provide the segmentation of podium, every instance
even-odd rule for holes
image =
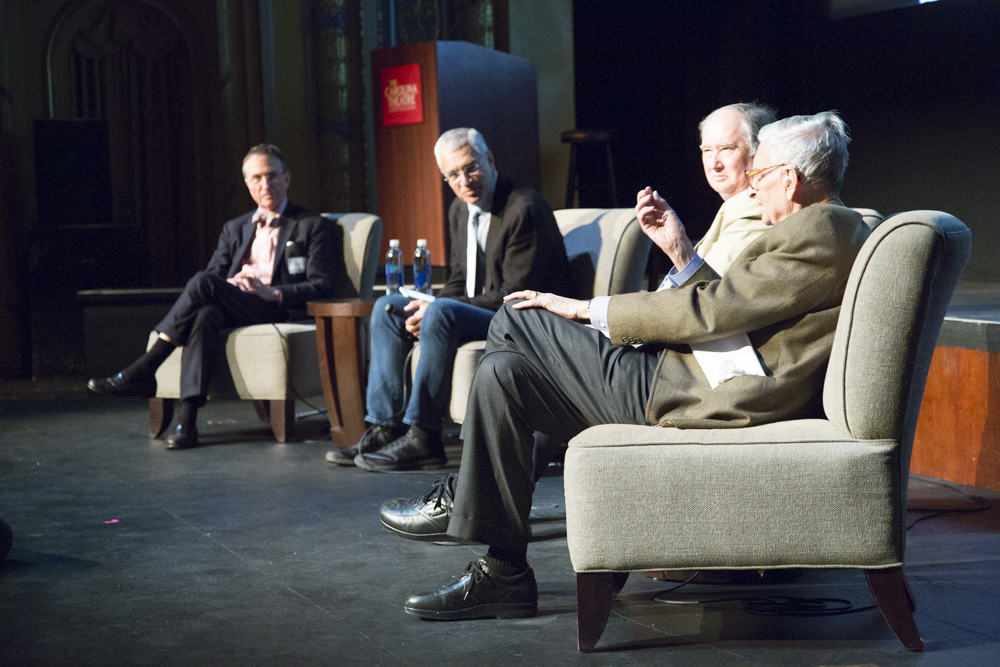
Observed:
[[[454,195],[442,178],[432,150],[440,134],[455,127],[473,127],[482,132],[493,155],[499,173],[514,179],[523,186],[540,187],[540,156],[536,72],[534,64],[516,56],[464,42],[436,41],[376,50],[371,53],[377,198],[378,215],[384,220],[382,252],[387,252],[389,239],[398,238],[405,257],[409,258],[419,238],[426,238],[434,266],[447,266],[449,242],[446,215]]]

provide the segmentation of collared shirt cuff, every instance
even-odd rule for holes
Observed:
[[[608,306],[611,297],[603,296],[593,298],[589,301],[590,321],[593,326],[607,335],[609,331],[607,318]]]
[[[677,271],[676,267],[672,267],[668,273],[666,279],[675,287],[680,287],[696,273],[704,261],[701,256],[695,254],[693,259],[681,271]]]

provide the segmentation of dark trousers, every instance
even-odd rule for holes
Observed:
[[[180,396],[182,400],[200,398],[202,403],[207,394],[212,370],[225,343],[220,337],[221,329],[263,323],[286,321],[287,313],[274,302],[268,302],[253,294],[246,293],[219,276],[199,271],[190,279],[181,295],[155,330],[168,336],[173,343],[183,346]]]
[[[462,432],[463,454],[448,535],[512,550],[524,549],[530,537],[529,515],[534,488],[532,456],[535,430],[566,441],[591,425],[610,423],[646,424],[645,410],[657,364],[656,352],[612,344],[606,336],[595,330],[540,309],[514,311],[509,302],[500,309],[490,326],[486,350],[474,379]]]

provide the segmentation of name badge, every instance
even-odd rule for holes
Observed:
[[[301,256],[297,257],[287,257],[287,266],[289,273],[295,275],[305,273],[306,267],[306,258]]]

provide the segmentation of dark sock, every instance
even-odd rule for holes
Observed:
[[[122,376],[127,380],[143,376],[152,376],[158,368],[177,347],[173,344],[159,337],[151,348],[128,367],[122,371]]]
[[[178,413],[178,424],[188,429],[196,427],[197,412],[198,408],[202,403],[198,399],[185,399],[181,401]]]
[[[528,569],[528,564],[526,558],[526,547],[524,550],[514,551],[491,546],[488,551],[485,557],[488,566],[497,573],[502,576],[514,576],[522,573]]]

